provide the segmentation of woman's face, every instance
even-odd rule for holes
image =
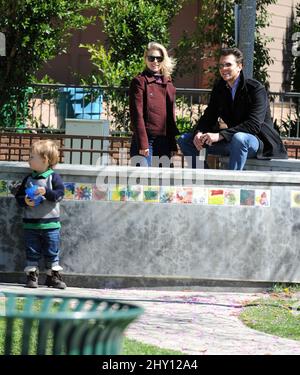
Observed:
[[[147,68],[155,73],[160,73],[161,69],[162,62],[163,60],[163,56],[160,50],[154,49],[150,50],[149,50],[146,56],[146,62]]]

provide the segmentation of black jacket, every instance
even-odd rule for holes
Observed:
[[[272,120],[270,114],[270,108],[266,90],[262,84],[253,79],[245,79],[241,70],[239,84],[233,101],[230,89],[227,84],[223,79],[219,80],[215,85],[212,91],[210,101],[203,115],[200,119],[195,130],[195,134],[199,131],[204,132],[218,132],[229,142],[234,134],[238,132],[243,132],[255,135],[258,139],[260,144],[257,155],[257,159],[288,158],[287,153],[278,133],[274,129]],[[227,124],[228,129],[218,130],[218,118],[220,117]]]

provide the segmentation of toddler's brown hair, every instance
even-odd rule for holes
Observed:
[[[49,140],[40,140],[32,144],[31,151],[33,153],[39,154],[38,155],[43,159],[48,161],[49,167],[53,167],[54,166],[58,163],[59,159],[59,153],[57,144],[53,141]]]

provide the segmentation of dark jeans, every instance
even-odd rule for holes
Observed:
[[[206,157],[208,154],[217,155],[229,156],[229,170],[242,170],[248,158],[255,158],[259,147],[259,141],[254,135],[241,132],[239,132],[234,134],[230,142],[223,140],[206,147]],[[197,162],[199,158],[199,152],[193,142],[194,137],[193,133],[185,133],[178,139],[178,143],[182,152],[186,158],[187,161],[190,168],[198,168]]]
[[[170,167],[171,161],[171,153],[169,141],[166,136],[148,137],[149,146],[148,144],[149,152],[149,156],[147,157],[140,155],[137,143],[135,138],[133,135],[132,139],[130,151],[131,161],[131,166],[144,166],[142,167],[155,166]]]
[[[59,253],[60,233],[60,229],[25,229],[24,232],[26,251],[26,266],[34,266],[38,267],[41,257],[44,256],[46,268],[49,269],[59,264]]]

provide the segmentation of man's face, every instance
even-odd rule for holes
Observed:
[[[235,81],[238,77],[242,68],[242,64],[237,64],[236,59],[237,58],[233,55],[232,54],[225,56],[221,56],[219,62],[219,69],[221,77],[231,86],[233,85]]]

